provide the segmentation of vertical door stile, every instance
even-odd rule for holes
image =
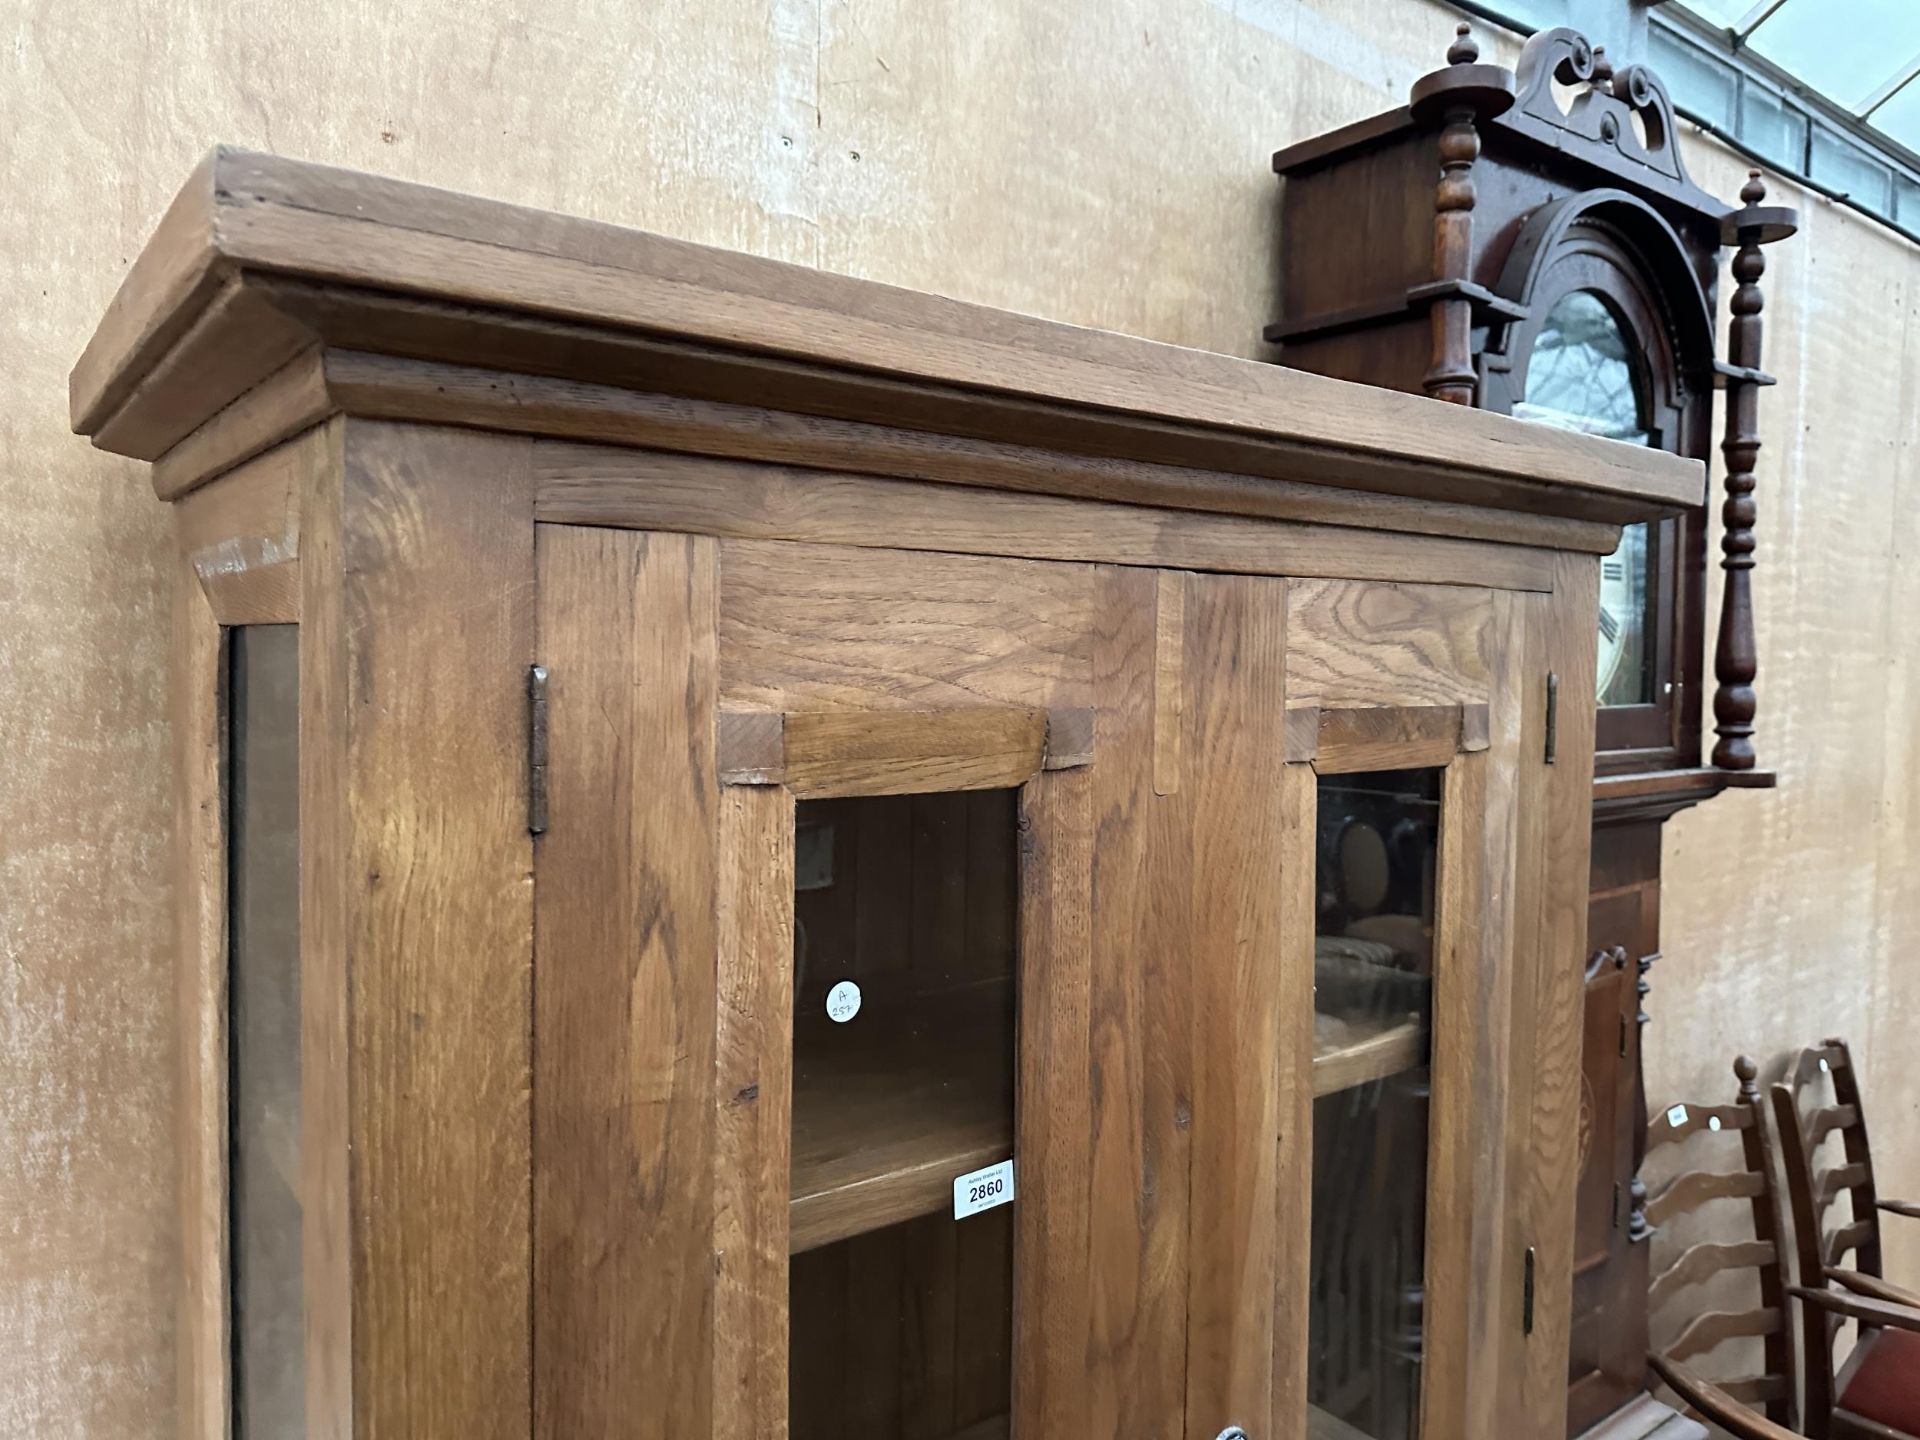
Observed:
[[[1278,878],[1279,908],[1277,1056],[1275,1226],[1272,1435],[1283,1436],[1301,1434],[1307,1419],[1310,1329],[1313,1138],[1314,964],[1317,777],[1310,761],[1284,765],[1278,782],[1284,859]]]
[[[1097,1437],[1138,1425],[1149,1435],[1181,1410],[1182,1375],[1155,1346],[1155,1328],[1172,1324],[1166,1290],[1180,1254],[1171,1247],[1167,1207],[1184,1202],[1185,1170],[1177,1156],[1163,1039],[1153,1030],[1145,975],[1150,954],[1179,937],[1162,935],[1154,894],[1158,855],[1153,842],[1153,669],[1155,652],[1156,576],[1147,570],[1102,569],[1094,652],[1096,761],[1093,767],[1091,963],[1089,990],[1089,1110],[1085,1160],[1089,1173],[1086,1355],[1080,1370],[1084,1404],[1064,1434]],[[1155,1069],[1163,1079],[1157,1124],[1148,1095]],[[1184,1368],[1184,1345],[1175,1363]]]
[[[1482,898],[1487,870],[1483,853],[1487,769],[1483,753],[1457,755],[1443,775],[1435,934],[1432,1066],[1425,1281],[1422,1320],[1425,1349],[1420,1434],[1428,1440],[1465,1440],[1464,1413],[1470,1403],[1471,1327],[1476,1284],[1473,1240],[1478,1206],[1498,1204],[1488,1185],[1485,1156],[1474,1142],[1489,1118],[1481,1107],[1499,1098],[1487,1069],[1485,1021],[1494,1004],[1495,975],[1487,973],[1483,942],[1497,939],[1497,928],[1483,928]]]
[[[1516,1188],[1526,1215],[1526,1245],[1536,1251],[1535,1320],[1519,1375],[1526,1408],[1525,1433],[1551,1433],[1565,1424],[1576,1194],[1579,1168],[1582,992],[1591,840],[1592,746],[1562,744],[1556,765],[1540,767],[1544,877],[1535,913],[1517,912],[1518,935],[1530,938],[1537,998],[1531,1034],[1515,1029],[1515,1046],[1530,1042],[1532,1050],[1516,1054],[1516,1068],[1532,1067],[1533,1083],[1529,1141]],[[1555,589],[1530,599],[1540,667],[1559,674],[1558,729],[1562,736],[1590,736],[1596,721],[1596,632],[1590,621],[1598,605],[1599,559],[1593,555],[1561,554],[1555,557]]]
[[[1511,592],[1495,592],[1490,648],[1492,653],[1487,749],[1478,756],[1483,768],[1479,885],[1466,899],[1480,911],[1479,988],[1474,1014],[1475,1108],[1469,1143],[1484,1200],[1474,1207],[1468,1254],[1473,1285],[1466,1331],[1468,1352],[1466,1435],[1495,1435],[1502,1376],[1499,1371],[1500,1337],[1511,1322],[1514,1258],[1507,1243],[1507,1214],[1514,1177],[1508,1169],[1505,1130],[1513,1099],[1513,1012],[1518,973],[1526,952],[1519,939],[1515,901],[1523,855],[1517,841],[1523,770],[1529,757],[1525,747],[1525,599]]]
[[[531,1402],[530,1038],[532,945],[531,840],[524,825],[525,675],[535,641],[531,442],[459,428],[335,420],[302,499],[300,577],[301,1144],[308,1430],[313,1436],[448,1433],[490,1440],[526,1433]]]
[[[535,1436],[591,1435],[634,1440],[705,1440],[725,1406],[715,1401],[715,1301],[715,1212],[716,1078],[719,804],[715,762],[717,545],[709,538],[541,525],[538,536],[540,659],[550,670],[550,818],[537,858],[535,1001]],[[778,926],[779,905],[758,905],[751,885],[735,889],[726,921],[744,932]],[[765,813],[738,814],[737,852],[772,846]],[[752,1121],[724,1128],[728,1140],[752,1147],[758,1137]]]
[[[1014,1433],[1077,1440],[1090,1436],[1086,1385],[1091,1294],[1090,1218],[1094,1200],[1089,1162],[1094,1102],[1090,1061],[1090,995],[1094,965],[1093,916],[1095,768],[1045,772],[1023,788],[1020,824],[1019,1047],[1016,1124],[1020,1194],[1015,1206]]]
[[[1430,1346],[1425,1434],[1432,1438],[1497,1434],[1494,1410],[1500,1391],[1499,1359],[1510,1258],[1507,1253],[1508,1158],[1504,1135],[1515,1063],[1510,1048],[1516,966],[1513,902],[1518,860],[1514,829],[1522,758],[1524,615],[1521,597],[1496,591],[1488,629],[1489,691],[1488,748],[1458,755],[1447,770],[1444,789],[1438,924],[1443,943],[1436,964],[1432,1186],[1436,1200],[1429,1212],[1427,1328]]]
[[[714,1434],[782,1440],[788,1434],[788,1196],[791,1160],[794,844],[794,798],[784,785],[724,786],[718,796],[717,984],[714,1185]]]
[[[1165,855],[1159,863],[1185,866],[1191,891],[1183,980],[1191,995],[1190,1180],[1188,1193],[1187,1434],[1212,1437],[1231,1425],[1256,1429],[1273,1404],[1273,1292],[1277,1263],[1275,1195],[1281,1074],[1278,1044],[1284,968],[1282,953],[1288,830],[1283,805],[1287,592],[1285,583],[1260,576],[1196,575],[1187,578],[1184,614],[1183,782],[1179,795],[1156,798],[1155,806],[1185,806],[1191,836],[1185,856]]]

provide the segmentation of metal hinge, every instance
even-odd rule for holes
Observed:
[[[548,758],[549,742],[548,719],[548,689],[549,673],[546,667],[536,664],[530,668],[528,683],[529,726],[528,731],[528,806],[527,821],[529,832],[537,836],[548,829]]]
[[[1525,1250],[1524,1265],[1523,1296],[1523,1333],[1530,1336],[1534,1327],[1536,1254],[1534,1247],[1530,1246]]]
[[[1557,673],[1549,672],[1546,678],[1546,697],[1544,763],[1551,765],[1556,763],[1557,741],[1557,712],[1560,681]]]

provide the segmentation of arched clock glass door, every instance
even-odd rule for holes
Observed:
[[[1513,407],[1516,416],[1635,444],[1648,444],[1644,366],[1623,325],[1602,296],[1588,289],[1569,290],[1550,310],[1535,341],[1527,371],[1525,397]],[[1648,705],[1656,703],[1657,586],[1653,577],[1653,541],[1646,522],[1624,527],[1619,547],[1602,561],[1597,666],[1598,696],[1601,706]]]
[[[1703,454],[1706,436],[1695,432],[1708,413],[1681,384],[1673,337],[1638,256],[1605,224],[1579,223],[1561,238],[1530,292],[1528,318],[1519,322],[1509,342],[1514,361],[1489,401],[1518,417],[1628,443]],[[1615,767],[1671,764],[1690,752],[1699,699],[1681,694],[1678,647],[1687,625],[1691,593],[1681,593],[1682,547],[1699,541],[1675,518],[1625,527],[1618,549],[1603,560],[1597,643],[1598,749]]]

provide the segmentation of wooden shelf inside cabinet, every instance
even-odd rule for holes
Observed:
[[[864,1014],[847,1027],[807,1026],[796,1035],[789,1249],[793,1254],[942,1210],[951,1203],[954,1178],[1010,1158],[1014,1150],[1011,1006],[968,1002],[908,1019]]]
[[[1372,1440],[1364,1432],[1342,1419],[1309,1403],[1307,1409],[1306,1440]]]
[[[1427,1053],[1427,1027],[1417,1016],[1401,1020],[1360,1023],[1349,1022],[1353,1033],[1339,1044],[1326,1046],[1316,1045],[1312,1068],[1312,1094],[1318,1098],[1405,1071],[1424,1063]]]

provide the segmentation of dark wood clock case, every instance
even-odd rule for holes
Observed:
[[[1659,78],[1642,64],[1613,67],[1602,50],[1571,29],[1544,30],[1528,41],[1513,71],[1482,63],[1463,24],[1443,68],[1415,83],[1408,105],[1280,150],[1273,166],[1284,182],[1279,246],[1280,314],[1264,331],[1282,364],[1513,415],[1527,394],[1529,362],[1557,303],[1576,290],[1598,295],[1637,349],[1640,428],[1647,444],[1695,459],[1710,457],[1714,390],[1726,389],[1723,620],[1715,650],[1717,746],[1703,758],[1708,517],[1705,506],[1652,527],[1645,624],[1651,682],[1644,702],[1598,708],[1569,1405],[1569,1433],[1580,1434],[1641,1391],[1645,1380],[1646,1198],[1638,1179],[1646,1106],[1639,1054],[1649,971],[1658,957],[1662,825],[1669,816],[1732,785],[1770,786],[1752,751],[1754,661],[1751,604],[1756,393],[1772,380],[1759,369],[1761,246],[1793,233],[1793,214],[1767,205],[1756,175],[1733,208],[1693,184],[1678,152],[1675,111]],[[1716,292],[1722,246],[1737,246],[1729,355],[1716,354]]]

